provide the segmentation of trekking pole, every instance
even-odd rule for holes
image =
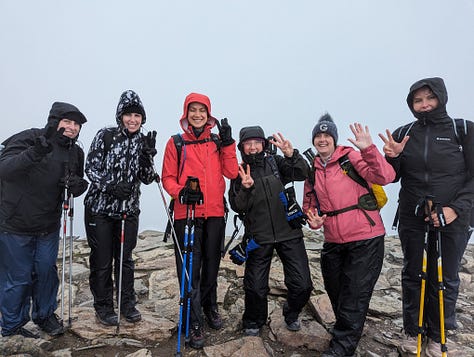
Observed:
[[[123,263],[124,244],[125,236],[125,221],[127,216],[125,208],[126,202],[124,199],[122,202],[122,216],[121,223],[120,246],[119,269],[118,295],[118,303],[117,301],[118,306],[117,323],[116,334],[118,335],[120,331],[121,304],[122,283]]]
[[[221,256],[223,259],[225,255],[233,241],[235,239],[239,232],[243,223],[243,222],[242,218],[239,225],[237,225],[236,221],[239,216],[238,215],[234,215],[234,230],[230,239],[226,245],[225,246],[223,252],[221,252]]]
[[[442,357],[447,357],[447,351],[445,331],[444,310],[444,285],[442,267],[442,245],[441,241],[442,239],[441,232],[439,227],[435,227],[436,240],[437,260],[438,291],[439,309],[440,328],[441,346]],[[442,206],[436,202],[435,207],[440,227],[444,227],[446,223],[445,224],[445,219],[444,214],[442,210]]]
[[[69,219],[70,223],[69,228],[70,243],[69,250],[69,284],[68,315],[68,326],[71,327],[72,325],[72,275],[73,253],[73,231],[74,209],[74,198],[71,193],[69,200],[70,204],[69,213]]]
[[[426,217],[430,217],[428,221],[425,226],[425,231],[423,248],[422,269],[420,276],[421,280],[420,300],[419,307],[418,325],[417,346],[417,357],[420,357],[421,353],[421,349],[423,333],[424,306],[427,275],[427,262],[428,240],[430,224],[433,223],[430,216],[432,204],[432,200],[430,198],[426,198],[424,202],[424,213]]]
[[[195,206],[194,202],[191,206],[191,215],[190,222],[186,225],[190,226],[189,231],[190,238],[189,239],[189,264],[188,262],[189,270],[188,286],[187,295],[187,312],[186,319],[187,317],[186,324],[186,340],[189,341],[189,330],[191,310],[191,300],[192,290],[193,260],[193,256],[194,234],[194,228]]]
[[[177,350],[175,356],[182,356],[181,351],[181,338],[183,322],[183,318],[185,293],[185,282],[187,261],[188,241],[189,232],[188,219],[188,209],[187,211],[186,224],[184,233],[183,252],[183,256],[181,270],[180,296],[179,305],[180,305],[179,314],[178,328],[177,345]],[[186,325],[185,340],[188,336],[188,326]]]
[[[66,249],[67,219],[69,207],[68,188],[68,166],[65,162],[65,174],[64,178],[65,182],[63,196],[63,226],[62,241],[63,239],[62,246],[62,261],[61,284],[61,321],[63,324],[64,318],[64,309],[65,289],[64,284],[65,286],[65,275],[66,253]]]

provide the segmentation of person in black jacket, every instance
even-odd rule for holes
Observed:
[[[426,356],[440,356],[440,317],[438,301],[437,253],[435,243],[436,236],[435,229],[440,231],[442,238],[442,263],[444,282],[444,306],[445,328],[450,330],[457,328],[455,315],[456,303],[460,281],[458,274],[461,260],[469,238],[468,228],[474,197],[474,123],[466,121],[466,133],[456,133],[456,122],[445,112],[448,98],[444,81],[440,78],[427,78],[416,82],[411,86],[407,99],[408,106],[417,119],[414,123],[398,128],[392,135],[387,129],[386,136],[379,134],[385,145],[383,149],[387,160],[394,168],[397,175],[395,180],[401,180],[401,187],[399,195],[399,224],[398,231],[404,256],[404,264],[402,272],[403,320],[406,335],[401,347],[404,352],[416,353],[420,302],[421,275],[425,229],[429,227],[428,240],[428,268],[424,312],[424,331],[428,338]],[[426,203],[433,201],[440,209],[424,215]],[[439,221],[443,217],[446,225]],[[450,355],[454,353],[451,346]]]
[[[84,200],[85,212],[84,218],[88,243],[91,249],[90,258],[90,274],[89,281],[94,300],[94,306],[98,321],[107,326],[114,326],[118,324],[118,316],[114,309],[112,271],[114,271],[117,301],[118,299],[122,222],[125,214],[122,268],[123,267],[120,311],[127,321],[133,323],[141,320],[141,315],[136,307],[136,296],[134,288],[134,263],[132,252],[136,245],[139,225],[139,200],[141,183],[150,184],[157,178],[153,159],[156,154],[156,131],[151,131],[144,135],[141,130],[146,121],[146,113],[138,94],[130,89],[121,94],[116,111],[116,119],[117,127],[100,129],[92,141],[87,157],[85,170],[91,184]]]
[[[59,283],[56,262],[58,254],[60,223],[64,198],[65,185],[69,186],[67,194],[77,197],[86,191],[88,183],[83,178],[84,153],[76,143],[81,127],[87,120],[77,108],[69,103],[54,102],[50,111],[47,124],[44,129],[29,129],[16,134],[5,141],[0,157],[0,302],[2,336],[21,335],[28,337],[39,337],[23,327],[31,318],[42,330],[51,335],[58,335],[64,332],[62,323],[54,313],[57,307],[56,299]]]
[[[244,281],[245,299],[245,310],[243,316],[243,328],[246,335],[258,335],[261,327],[267,322],[268,313],[267,296],[269,291],[268,282],[272,257],[275,249],[282,262],[288,294],[282,310],[288,330],[296,331],[301,328],[298,318],[299,314],[309,298],[313,287],[301,227],[301,215],[288,213],[299,211],[287,208],[295,206],[295,197],[287,197],[284,185],[294,181],[303,181],[307,178],[309,167],[304,159],[281,134],[275,135],[270,141],[266,139],[262,128],[258,126],[243,127],[240,132],[240,141],[238,145],[243,161],[239,168],[239,177],[231,181],[229,192],[230,204],[233,210],[244,217],[245,234],[242,242],[230,251],[231,259],[240,264],[246,261]],[[265,150],[271,143],[282,151],[284,157],[277,155],[267,155]]]

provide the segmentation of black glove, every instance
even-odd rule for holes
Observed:
[[[153,130],[153,131],[147,133],[143,140],[143,144],[142,153],[143,155],[148,156],[154,157],[157,153],[156,146],[156,138],[157,132]]]
[[[111,194],[112,195],[121,200],[125,200],[129,198],[132,192],[132,183],[126,182],[127,181],[122,181],[114,185],[109,186],[107,189],[107,193]]]
[[[75,174],[71,174],[67,179],[68,191],[68,195],[73,195],[73,197],[77,197],[81,195],[87,190],[88,186],[88,182],[84,179],[80,177]],[[60,187],[64,188],[66,182],[65,178],[61,178],[60,183]]]
[[[197,178],[188,177],[185,187],[179,192],[179,203],[188,205],[197,204],[203,204],[203,195],[201,191],[199,186],[199,182]]]
[[[235,246],[234,248],[229,251],[230,258],[232,262],[238,265],[242,265],[247,259],[250,252],[258,248],[260,248],[260,244],[256,243],[254,239],[250,239],[247,243],[243,241]]]
[[[228,123],[228,118],[223,118],[220,123],[217,119],[216,122],[219,131],[219,135],[221,140],[221,144],[223,147],[228,146],[234,143],[235,141],[232,137],[231,127]]]
[[[44,156],[51,152],[53,148],[51,142],[52,137],[54,136],[57,131],[58,121],[50,121],[45,127],[45,133],[35,139],[34,147],[34,151],[40,156]],[[62,132],[64,132],[64,128],[62,128]]]

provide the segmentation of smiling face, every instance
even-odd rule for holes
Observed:
[[[142,123],[142,115],[137,113],[126,113],[128,114],[123,114],[122,117],[123,126],[127,129],[129,133],[134,133],[141,129],[140,128]]]
[[[439,104],[439,101],[436,95],[432,91],[429,87],[425,86],[415,91],[413,95],[413,110],[418,113],[429,112],[437,108]]]
[[[251,139],[247,140],[242,143],[243,151],[245,155],[257,154],[262,152],[264,147],[264,140],[262,139]]]
[[[57,129],[59,130],[59,129],[63,128],[65,129],[63,135],[68,137],[72,139],[76,138],[79,133],[81,127],[80,124],[79,124],[72,120],[65,118],[60,121],[59,121]]]
[[[334,138],[330,135],[326,133],[319,133],[314,136],[313,144],[317,151],[319,155],[323,158],[325,158],[330,157],[335,150],[335,145]]]
[[[203,104],[197,102],[193,102],[189,104],[188,108],[187,119],[190,125],[196,129],[200,129],[204,127],[209,119],[207,107]]]

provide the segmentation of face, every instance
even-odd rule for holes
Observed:
[[[264,142],[263,140],[255,139],[251,139],[247,140],[242,143],[243,151],[245,155],[256,154],[261,153],[263,150],[264,146]]]
[[[423,87],[415,91],[413,98],[413,110],[418,113],[431,111],[438,107],[439,101],[435,94],[431,90],[429,87]]]
[[[64,118],[60,121],[59,121],[57,130],[63,128],[65,129],[63,135],[73,139],[79,134],[81,126],[79,124],[72,120]]]
[[[137,113],[128,113],[122,115],[122,121],[124,126],[128,131],[130,133],[134,133],[141,129],[140,128],[142,123],[142,115]]]
[[[335,150],[335,145],[334,140],[332,136],[326,133],[317,133],[313,141],[313,144],[316,149],[318,153],[321,157],[329,157]]]
[[[204,127],[207,122],[209,117],[208,116],[207,107],[203,104],[195,102],[189,104],[188,108],[187,119],[190,125],[196,129],[200,129]]]

